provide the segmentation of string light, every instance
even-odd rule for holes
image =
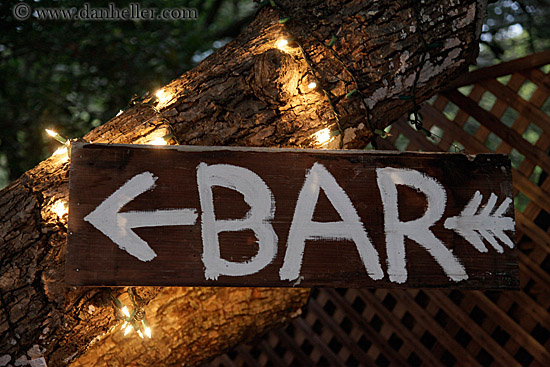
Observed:
[[[334,139],[329,128],[325,128],[313,134],[316,140],[318,145],[324,145],[329,143]]]
[[[269,0],[269,4],[275,9],[279,12],[279,24],[284,26],[291,18],[287,10],[282,7],[276,0]],[[299,49],[301,54],[309,69],[312,75],[315,76],[315,71],[311,61],[307,53],[301,44],[295,36],[290,33],[288,29],[287,30],[291,38],[296,44]],[[336,121],[337,128],[339,133],[343,135],[343,130],[340,123],[340,116],[333,103],[330,92],[321,87],[329,103],[330,107],[334,114]],[[286,47],[289,43],[287,39],[279,39],[275,44],[277,48],[283,51],[287,51]],[[343,139],[340,139],[340,149],[344,148],[343,147]],[[312,88],[318,87],[316,82],[315,84]],[[313,85],[311,82],[309,85]],[[327,142],[331,140],[329,138]]]
[[[346,88],[346,99],[351,99],[358,95],[362,97],[360,100],[366,112],[366,121],[370,130],[374,137],[371,142],[374,148],[377,149],[375,127],[371,120],[369,107],[365,101],[366,97],[359,88],[359,83],[355,75],[333,47],[338,40],[338,33],[332,35],[328,44],[314,36],[313,37],[315,40],[329,51],[347,73],[351,79],[355,87],[350,91]],[[330,91],[325,89],[322,84],[319,86],[315,83],[310,83],[308,88],[313,89],[319,87],[327,98],[330,107],[335,116],[337,131],[333,134],[328,134],[332,136],[339,134],[343,136],[344,132],[341,125],[340,116],[333,102],[334,95]],[[275,0],[270,0],[263,3],[268,4],[279,13],[279,24],[284,26],[291,18],[289,11]],[[285,29],[294,42],[295,42],[301,53],[304,60],[313,76],[315,76],[315,69],[312,62],[304,48],[296,37],[292,34],[290,29]],[[282,39],[275,43],[276,47],[286,52],[285,48],[288,44],[288,40]],[[326,144],[332,140],[330,137],[326,140],[326,134],[322,132],[320,140],[325,142],[321,144]],[[340,150],[344,148],[344,140],[340,138],[339,143]],[[316,81],[320,81],[315,77]]]
[[[163,89],[160,89],[156,91],[155,96],[157,97],[159,104],[158,102],[157,108],[162,105],[166,104],[168,102],[172,99],[172,94],[168,92]]]
[[[64,146],[59,148],[51,155],[54,156],[65,154],[69,151],[68,150],[66,146]]]
[[[149,326],[144,326],[144,331],[145,335],[149,338],[153,337],[152,336],[151,328]],[[145,325],[145,323],[143,324]]]
[[[130,334],[132,330],[135,330],[136,332],[142,339],[146,337],[151,339],[152,331],[145,318],[145,311],[142,307],[142,300],[134,292],[130,286],[127,291],[130,298],[133,304],[133,310],[130,312],[127,306],[119,299],[115,297],[111,291],[109,291],[110,296],[118,310],[116,318],[124,320],[120,330],[124,330],[124,336]]]
[[[56,140],[60,143],[65,145],[67,143],[67,139],[64,138],[55,131],[50,129],[45,129],[46,133],[50,136]]]
[[[289,43],[287,39],[281,39],[276,42],[276,47],[281,50],[284,51],[288,45],[288,43]]]
[[[52,155],[53,156],[57,156],[67,154],[65,157],[64,155],[62,160],[70,158],[70,153],[69,146],[71,141],[70,140],[63,137],[55,131],[50,129],[45,129],[45,132],[51,137],[57,141],[61,144],[65,145],[64,146],[57,149]]]
[[[116,116],[118,117],[119,116],[123,113],[123,110],[119,110],[119,111]]]
[[[130,318],[130,314],[128,309],[127,306],[123,306],[121,310],[122,312],[126,317]]]
[[[168,134],[166,135],[157,137],[150,141],[149,144],[154,145],[167,145],[170,140],[170,139],[175,138],[173,134]]]
[[[126,336],[130,333],[133,328],[134,327],[130,324],[128,324],[125,329],[124,334],[124,336]]]
[[[167,145],[167,142],[164,137],[158,137],[149,142],[152,145]]]
[[[52,210],[60,219],[64,215],[68,213],[68,207],[67,203],[63,200],[59,200],[52,206]]]

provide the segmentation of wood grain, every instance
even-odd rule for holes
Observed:
[[[459,215],[478,190],[483,196],[481,206],[485,206],[492,192],[498,197],[496,207],[506,198],[512,198],[511,167],[506,155],[484,154],[475,157],[454,153],[417,153],[213,147],[114,145],[77,143],[73,145],[70,176],[69,225],[66,274],[67,283],[72,285],[101,286],[157,285],[170,286],[263,286],[402,287],[450,287],[473,289],[516,289],[520,283],[515,250],[503,245],[504,253],[498,253],[486,242],[487,252],[479,252],[461,236],[444,226],[445,219]],[[220,275],[218,279],[206,279],[201,231],[201,204],[197,183],[197,168],[202,162],[208,166],[222,164],[243,167],[257,174],[271,190],[276,209],[271,223],[278,238],[276,256],[267,266],[254,274],[239,276]],[[443,186],[447,197],[444,214],[429,230],[453,253],[466,270],[469,279],[457,282],[451,281],[426,249],[405,235],[405,248],[408,277],[405,283],[399,284],[388,279],[387,255],[395,244],[386,242],[383,204],[377,179],[377,169],[387,167],[415,170],[436,180]],[[385,275],[377,281],[368,276],[354,241],[329,239],[307,240],[298,282],[279,279],[279,271],[284,261],[289,231],[305,177],[316,163],[324,166],[350,199],[379,257],[379,261]],[[134,232],[154,249],[157,255],[153,260],[144,262],[122,250],[108,237],[84,219],[115,191],[141,172],[150,172],[157,177],[156,186],[128,202],[119,212],[153,211],[171,209],[196,209],[199,217],[194,225],[177,225],[135,228]],[[252,261],[258,250],[257,238],[253,230],[219,233],[220,253],[223,259],[233,262]],[[237,191],[214,186],[212,192],[216,220],[244,218],[250,208]],[[424,194],[405,185],[397,185],[400,221],[405,223],[422,217],[426,212],[427,200]],[[342,222],[341,218],[322,189],[311,221],[318,222]]]

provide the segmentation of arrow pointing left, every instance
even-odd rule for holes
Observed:
[[[196,209],[171,209],[151,211],[143,211],[119,212],[121,208],[138,196],[145,192],[154,188],[157,178],[150,172],[146,171],[135,176],[128,181],[106,199],[89,214],[84,219],[109,238],[123,250],[142,261],[149,261],[157,256],[151,247],[132,230],[132,228],[166,226],[195,225],[197,217]]]

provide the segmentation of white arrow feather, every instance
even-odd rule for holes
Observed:
[[[493,211],[498,198],[493,192],[486,205],[480,209],[480,205],[482,201],[483,197],[479,191],[476,192],[470,201],[459,215],[447,219],[444,224],[445,228],[453,230],[464,238],[476,248],[480,253],[489,251],[483,242],[483,238],[499,253],[503,253],[503,247],[498,243],[497,239],[509,247],[513,249],[514,243],[503,231],[514,231],[514,220],[510,217],[504,217],[503,215],[508,209],[512,201],[510,198],[506,198],[494,212]]]
[[[154,188],[157,178],[150,172],[144,172],[135,176],[118,189],[106,199],[88,215],[84,219],[108,237],[122,249],[142,261],[149,261],[156,257],[156,253],[152,249],[147,242],[140,238],[132,229],[142,227],[148,227],[182,225],[194,225],[198,216],[194,209],[174,209],[150,211],[135,211],[119,213],[120,209],[135,198],[145,192]]]

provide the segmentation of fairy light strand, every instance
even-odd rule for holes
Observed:
[[[63,145],[63,146],[57,149],[52,155],[52,157],[62,155],[66,153],[68,158],[70,158],[71,151],[70,150],[70,146],[71,142],[75,139],[69,139],[65,138],[55,131],[51,129],[45,129],[45,132],[52,138],[58,142]]]
[[[163,106],[167,105],[169,101],[171,101],[173,97],[172,93],[166,91],[163,87],[155,92],[155,96],[157,97],[158,102],[158,106]]]
[[[291,31],[287,27],[287,32],[292,36],[293,40],[297,45],[304,60],[311,74],[315,81],[315,87],[320,87],[327,99],[330,107],[335,117],[336,123],[339,133],[342,137],[339,144],[341,150],[343,147],[343,130],[341,126],[339,113],[337,111],[332,100],[332,96],[331,92],[324,88],[323,85],[317,76],[315,70],[307,53],[300,42],[292,35]],[[279,7],[281,6],[277,4]]]
[[[68,214],[68,205],[66,201],[62,200],[59,200],[53,205],[51,210],[60,218],[61,218],[66,214]]]
[[[152,109],[155,115],[143,122],[144,125],[156,118],[158,118],[166,123],[167,131],[169,133],[162,136],[156,136],[146,143],[152,145],[169,145],[172,140],[176,145],[180,144],[174,132],[170,122],[159,109],[159,105],[163,107],[161,98],[165,98],[162,96],[166,96],[167,100],[169,101],[173,98],[173,94],[167,93],[163,87],[155,92],[154,98],[149,92],[142,96],[134,96],[128,104],[127,108],[138,106],[143,106]],[[152,103],[158,102],[156,106]],[[121,113],[119,111],[118,117]]]
[[[166,145],[168,144],[167,140],[163,137],[158,137],[149,142],[149,144],[154,145]]]
[[[128,335],[134,330],[143,340],[145,337],[150,338],[152,337],[152,331],[146,319],[145,311],[143,307],[141,298],[137,295],[135,293],[131,286],[127,290],[128,295],[132,303],[132,310],[130,311],[126,305],[109,290],[109,294],[116,308],[116,312],[115,317],[120,320],[124,321],[120,330],[124,332],[124,336]]]
[[[339,143],[339,148],[342,149],[343,147],[343,139],[344,133],[341,125],[340,116],[334,104],[332,99],[333,95],[330,91],[324,88],[321,82],[318,78],[315,72],[309,56],[303,47],[300,42],[296,42],[303,57],[309,69],[316,81],[316,84],[320,86],[320,87],[327,99],[330,107],[334,114],[338,131],[341,136]]]
[[[299,41],[286,26],[286,23],[292,18],[288,15],[288,11],[280,4],[274,0],[269,0],[270,6],[279,12],[279,23],[283,25],[288,33],[299,48],[300,52],[306,63],[310,72],[315,80],[315,87],[319,86],[328,100],[331,109],[335,117],[338,133],[342,136],[339,143],[341,150],[343,147],[343,139],[344,133],[341,124],[340,116],[333,102],[334,97],[331,92],[325,89],[316,74],[315,69],[308,55],[303,46]],[[328,44],[326,44],[313,35],[312,37],[332,54],[351,78],[355,88],[349,92],[347,82],[339,78],[346,86],[346,98],[350,99],[356,94],[361,95],[361,102],[366,112],[366,120],[373,137],[371,142],[373,147],[377,148],[376,140],[377,132],[372,122],[369,108],[365,101],[366,96],[360,90],[358,81],[354,74],[338,54],[332,47],[337,42],[337,35],[333,34]],[[285,46],[289,43],[286,39],[284,40],[279,40],[277,44],[286,41]],[[379,135],[384,138],[386,135]]]
[[[281,50],[284,51],[288,44],[289,43],[287,39],[281,39],[276,42],[276,47]]]
[[[413,124],[417,131],[424,133],[428,138],[437,136],[422,126],[422,116],[419,111],[420,107],[417,102],[417,89],[420,73],[424,65],[429,50],[436,47],[440,46],[442,42],[434,42],[429,44],[425,39],[420,18],[420,11],[415,3],[413,9],[414,15],[417,23],[416,27],[424,51],[421,55],[411,90],[411,95],[401,95],[398,99],[405,100],[411,100],[413,104],[413,108],[408,119],[411,124]],[[311,35],[317,42],[330,52],[333,57],[342,67],[350,77],[355,88],[348,92],[349,83],[337,76],[337,78],[345,84],[346,92],[345,98],[349,99],[356,95],[361,96],[361,102],[365,110],[366,120],[373,137],[371,141],[372,146],[377,149],[376,137],[385,138],[390,135],[379,129],[375,128],[371,118],[371,111],[366,102],[366,97],[360,88],[359,82],[355,75],[337,52],[333,48],[338,38],[338,34],[333,34],[328,44],[324,42],[314,35]],[[343,135],[340,117],[333,102],[334,97],[331,92],[324,88],[316,74],[315,69],[307,53],[297,38],[293,36],[291,31],[286,27],[286,23],[291,19],[287,10],[275,0],[269,0],[270,6],[279,12],[279,23],[284,26],[287,32],[298,46],[301,53],[316,83],[324,93],[335,116],[339,134]],[[340,141],[340,149],[343,149],[343,137]],[[278,42],[284,42],[284,46],[288,45],[287,39]],[[450,144],[457,149],[461,149],[454,144]]]
[[[69,140],[63,137],[55,131],[50,129],[45,129],[46,133],[51,137],[57,141],[61,144],[65,145],[68,141]]]
[[[315,40],[332,54],[332,55],[339,63],[351,78],[355,86],[354,90],[360,95],[360,99],[365,111],[367,124],[373,136],[371,143],[374,149],[378,149],[376,138],[377,135],[383,138],[387,136],[384,134],[379,134],[378,132],[379,130],[375,128],[371,118],[371,111],[367,104],[364,100],[368,97],[361,91],[359,82],[355,75],[344,61],[340,55],[335,51],[333,47],[336,42],[338,38],[338,34],[333,34],[331,39],[327,45],[319,39],[317,37],[313,36]],[[349,91],[346,96],[350,93]],[[346,85],[345,81],[343,81]]]
[[[279,13],[279,22],[286,30],[293,42],[297,45],[304,60],[314,80],[315,86],[314,88],[318,87],[322,90],[328,101],[331,109],[335,117],[337,129],[341,137],[339,145],[341,150],[343,147],[343,132],[340,121],[340,116],[333,103],[330,91],[326,90],[320,80],[317,76],[315,70],[307,53],[298,39],[285,24],[293,18],[289,14],[286,8],[285,8],[275,0],[269,0],[269,5]],[[284,44],[284,46],[288,45],[288,39],[282,39],[277,41],[277,45]]]

